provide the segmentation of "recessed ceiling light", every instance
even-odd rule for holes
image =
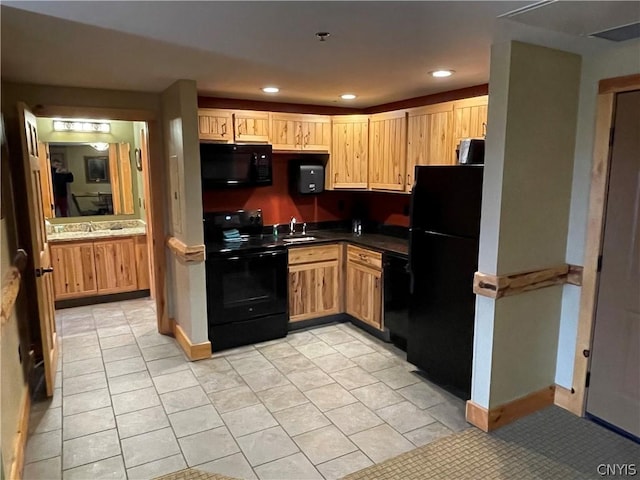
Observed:
[[[342,94],[341,97],[344,100],[352,100],[356,98],[356,95],[354,94],[349,93],[345,94]]]
[[[437,70],[430,72],[431,75],[438,78],[447,77],[451,76],[454,72],[453,70]]]
[[[262,91],[266,93],[277,93],[279,92],[279,88],[278,87],[268,86],[270,87],[266,87],[262,88]]]

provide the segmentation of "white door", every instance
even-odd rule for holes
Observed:
[[[613,143],[611,150],[610,178],[605,221],[602,256],[602,268],[600,274],[590,372],[590,385],[588,390],[587,413],[640,438],[640,91],[617,94],[615,114]]]

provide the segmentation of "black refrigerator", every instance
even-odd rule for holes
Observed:
[[[475,307],[475,296],[473,292],[473,277],[478,267],[478,252],[482,195],[483,165],[457,165],[453,166],[416,166],[415,182],[411,198],[409,260],[411,287],[407,349],[407,360],[421,369],[425,376],[460,398],[470,399]]]

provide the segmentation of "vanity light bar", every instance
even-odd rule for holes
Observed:
[[[108,133],[110,132],[110,123],[106,122],[97,122],[75,121],[71,121],[53,120],[53,127],[54,131],[81,132]]]

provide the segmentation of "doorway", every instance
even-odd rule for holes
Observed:
[[[153,279],[151,239],[146,229],[152,222],[147,214],[148,196],[148,170],[143,168],[143,164],[148,162],[146,141],[148,129],[146,122],[97,119],[64,119],[40,116],[36,118],[39,140],[39,159],[42,175],[41,190],[49,247],[52,256],[54,294],[56,309],[153,296]]]
[[[158,114],[152,111],[83,107],[52,107],[37,105],[34,116],[24,104],[19,103],[16,136],[16,151],[22,155],[24,168],[16,168],[16,183],[28,187],[19,195],[18,202],[26,205],[21,236],[32,244],[31,252],[35,269],[25,274],[25,286],[38,300],[33,317],[41,324],[29,326],[42,340],[42,352],[48,361],[44,362],[47,394],[52,395],[54,390],[58,340],[55,321],[51,321],[54,303],[52,266],[55,262],[49,244],[49,235],[63,233],[54,231],[50,234],[45,233],[45,209],[54,218],[53,210],[59,210],[54,202],[47,204],[42,194],[46,176],[52,174],[49,156],[41,154],[43,142],[39,141],[37,117],[55,118],[65,123],[77,123],[75,119],[82,119],[82,123],[91,124],[91,118],[130,122],[140,144],[112,141],[105,156],[95,147],[90,155],[83,155],[81,176],[103,184],[108,178],[112,183],[112,202],[104,202],[108,213],[112,207],[115,215],[117,196],[124,205],[125,199],[117,190],[114,175],[119,178],[127,168],[141,170],[142,176],[140,189],[143,193],[146,241],[139,242],[141,236],[135,239],[112,239],[119,230],[130,227],[126,223],[127,219],[117,215],[113,220],[124,224],[107,231],[101,244],[93,240],[66,250],[60,258],[82,265],[86,260],[89,264],[88,274],[81,268],[82,275],[66,275],[64,281],[79,288],[91,284],[95,286],[95,293],[99,293],[97,285],[102,284],[104,295],[110,295],[123,291],[123,285],[146,276],[147,290],[155,304],[157,331],[163,334],[173,334],[167,313],[164,281],[165,261],[163,205],[164,201],[164,177],[162,168],[150,168],[162,164],[162,146]],[[144,256],[149,265],[141,270],[147,274],[139,275],[136,269],[138,256]],[[91,229],[107,216],[82,216],[82,220],[89,220]],[[96,267],[98,257],[105,260],[103,270]],[[117,170],[113,170],[108,164],[117,165]]]
[[[613,122],[613,141],[610,148],[609,183],[606,203],[594,330],[586,411],[588,416],[615,429],[640,442],[640,377],[638,369],[640,364],[640,270],[640,153],[640,89],[616,94]]]

